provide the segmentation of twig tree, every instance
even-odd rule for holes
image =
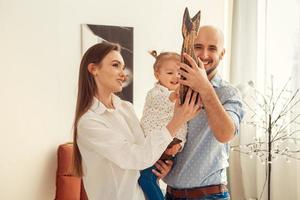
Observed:
[[[274,89],[273,84],[273,76],[271,79],[271,86],[265,94],[255,89],[253,82],[249,81],[249,85],[254,92],[254,95],[250,97],[254,100],[254,107],[247,102],[244,102],[251,117],[246,123],[256,128],[257,135],[252,142],[246,144],[235,146],[231,146],[231,150],[246,154],[251,158],[255,155],[266,167],[266,178],[260,197],[261,200],[267,182],[268,191],[267,196],[268,200],[271,200],[271,188],[272,162],[279,157],[284,157],[288,163],[292,159],[300,160],[300,149],[299,144],[300,138],[298,134],[300,133],[299,124],[299,120],[300,114],[296,112],[296,107],[300,101],[298,97],[299,89],[292,91],[287,88],[291,79],[289,79],[281,90]]]

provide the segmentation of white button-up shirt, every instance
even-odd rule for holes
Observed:
[[[173,138],[165,127],[152,134],[145,137],[131,103],[122,100],[113,94],[113,104],[116,109],[108,109],[99,101],[95,97],[91,107],[80,119],[78,123],[78,137],[77,141],[82,157],[82,161],[84,172],[83,180],[89,200],[141,200],[145,199],[144,195],[138,184],[138,179],[140,175],[140,170],[150,167],[157,161]]]

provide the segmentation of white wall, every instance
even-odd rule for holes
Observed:
[[[75,105],[77,77],[80,58],[80,24],[84,23],[108,25],[134,26],[134,104],[139,117],[141,114],[146,92],[154,83],[151,66],[153,62],[152,57],[146,52],[151,49],[180,51],[181,45],[181,20],[185,6],[188,6],[193,16],[197,10],[202,9],[202,24],[213,24],[224,29],[224,0],[194,0],[184,1],[180,0],[124,1],[112,1],[90,0],[79,1],[69,0],[26,0],[0,0],[0,65],[1,69],[0,78],[0,132],[1,136],[0,145],[0,175],[1,179],[0,192],[0,199],[9,200],[29,199],[30,200],[53,199],[55,191],[56,149],[59,144],[71,141],[72,136],[71,131]]]

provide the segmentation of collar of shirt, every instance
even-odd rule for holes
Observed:
[[[169,94],[172,92],[174,92],[169,90],[169,89],[162,85],[158,82],[156,84],[155,82],[155,87],[159,89],[161,92]]]
[[[115,108],[115,109],[108,108],[100,101],[95,97],[93,97],[93,102],[91,108],[90,106],[90,110],[91,110],[96,113],[99,114],[103,114],[105,111],[112,112],[119,109],[121,105],[121,99],[117,96],[113,94],[112,97],[112,101]]]
[[[222,80],[221,76],[217,73],[211,80],[212,81],[210,81],[214,88],[218,88],[222,86],[221,85]]]

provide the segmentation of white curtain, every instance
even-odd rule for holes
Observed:
[[[254,81],[258,89],[264,91],[270,79],[270,75],[274,75],[275,82],[274,87],[281,88],[283,84],[289,77],[293,77],[293,83],[290,89],[294,90],[300,86],[300,0],[289,0],[285,1],[279,0],[234,0],[232,12],[231,52],[230,67],[230,81],[238,86],[245,84],[250,80]],[[229,178],[232,200],[255,199],[260,197],[265,179],[265,166],[255,160],[248,157],[232,151],[230,161],[230,171]],[[300,161],[291,160],[291,163],[286,163],[283,159],[279,159],[272,164],[272,200],[280,200],[284,199],[295,200],[300,200]],[[243,124],[241,128],[240,136],[233,142],[233,145],[244,144],[250,142],[256,134],[254,130]],[[261,199],[266,199],[266,191]],[[300,113],[300,108],[297,109],[298,113]],[[247,115],[245,120],[247,122]]]
[[[293,78],[289,89],[293,91],[300,87],[299,81],[300,53],[300,0],[289,0],[285,1],[277,0],[267,0],[265,12],[266,16],[266,32],[265,36],[266,42],[266,52],[265,56],[266,72],[267,75],[274,75],[274,87],[281,88],[290,76]],[[300,166],[298,161],[291,159],[289,164],[286,162],[284,158],[280,158],[275,162],[273,162],[271,191],[272,190],[271,196],[273,200],[290,199],[300,200],[299,189],[300,188],[299,181]],[[299,107],[296,113],[300,113]],[[300,145],[298,142],[298,146],[300,149]]]
[[[233,3],[231,42],[230,77],[230,82],[237,86],[245,85],[249,80],[256,80],[257,58],[257,0],[235,0]],[[256,161],[248,159],[249,158],[237,152],[233,151],[232,150],[230,158],[229,179],[231,194],[233,200],[240,200],[249,199],[256,196]],[[240,134],[232,143],[231,145],[238,145],[252,139],[255,133],[251,131],[252,129],[242,124]]]

